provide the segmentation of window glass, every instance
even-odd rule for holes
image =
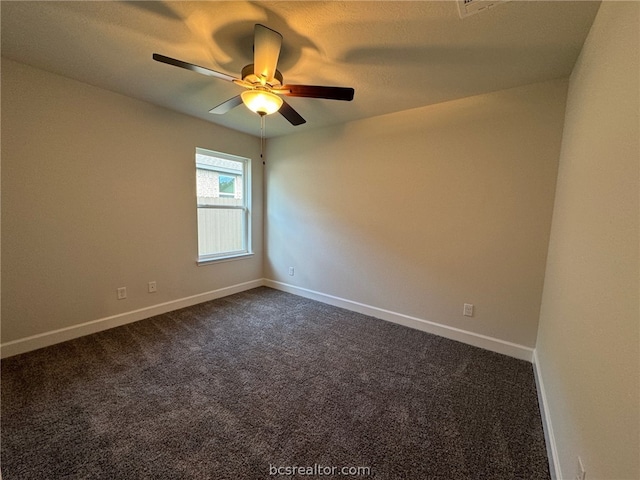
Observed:
[[[250,253],[249,236],[250,224],[248,195],[244,194],[249,191],[249,170],[250,160],[248,159],[198,148],[196,152],[196,183],[198,218],[198,252],[200,261],[220,259]]]

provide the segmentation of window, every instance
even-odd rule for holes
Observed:
[[[206,262],[251,254],[250,237],[250,159],[197,148],[195,157],[196,172],[198,242],[199,262]]]

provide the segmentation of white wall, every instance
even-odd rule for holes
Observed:
[[[267,154],[266,246],[265,275],[269,279],[529,347],[535,344],[562,129],[567,83],[563,80],[531,85],[269,140]],[[474,318],[462,316],[463,302],[476,304]],[[288,276],[288,266],[295,266],[295,276]]]
[[[567,108],[537,345],[537,354],[560,463],[559,478],[574,479],[577,467],[577,456],[581,456],[589,479],[640,479],[639,411],[640,407],[639,364],[639,272],[638,253],[640,133],[639,110],[640,5],[636,2],[605,2],[601,6],[570,80]]]
[[[5,59],[2,60],[2,338],[3,343],[262,278],[262,169],[259,139]],[[249,259],[198,267],[194,155],[196,146],[253,158],[253,244],[257,255]],[[128,299],[116,300],[116,287],[127,286]],[[147,294],[147,282],[157,280],[158,293]]]

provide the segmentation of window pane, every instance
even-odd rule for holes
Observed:
[[[244,206],[243,189],[243,178],[242,173],[235,175],[231,175],[213,170],[197,168],[197,193],[199,205],[225,205]]]
[[[236,176],[229,176],[221,174],[218,176],[219,184],[219,190],[221,196],[229,196],[233,197],[235,194],[235,190]]]
[[[238,252],[244,250],[243,239],[243,218],[245,214],[244,210],[236,209],[222,209],[198,208],[198,248],[200,256],[213,255],[234,252]]]

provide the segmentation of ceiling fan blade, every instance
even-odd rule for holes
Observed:
[[[224,80],[231,81],[237,80],[235,77],[203,67],[159,54],[155,53],[153,55],[153,59],[159,62],[175,66],[196,72],[205,75],[217,78]]]
[[[272,90],[276,93],[281,93],[288,96],[299,97],[316,98],[349,101],[353,100],[355,92],[353,88],[347,87],[317,86],[307,85],[284,85],[282,88]]]
[[[269,82],[275,77],[278,58],[280,53],[282,42],[282,35],[279,33],[261,24],[256,24],[254,30],[254,73],[257,77],[265,82]]]
[[[288,103],[283,100],[282,105],[278,111],[283,117],[289,121],[292,125],[297,126],[306,123],[306,120],[300,116],[298,112],[291,107]]]
[[[226,113],[232,109],[242,104],[242,99],[240,95],[237,95],[211,109],[208,113],[217,114],[222,114]]]

